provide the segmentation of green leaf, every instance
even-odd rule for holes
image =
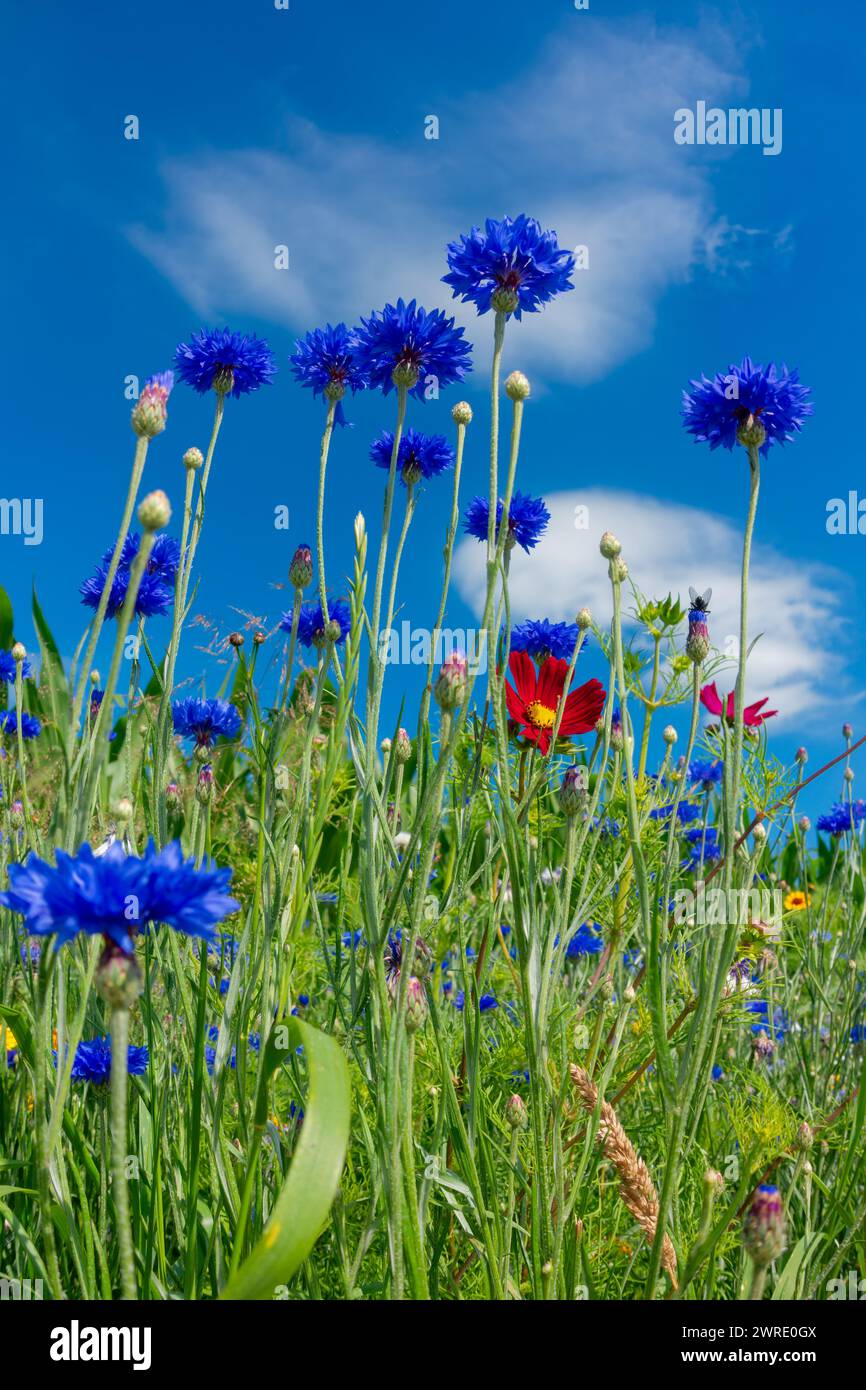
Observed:
[[[809,1239],[802,1237],[792,1250],[772,1294],[772,1300],[796,1300],[798,1279],[801,1270],[805,1271],[812,1257],[825,1238],[822,1232],[817,1232]]]
[[[64,729],[69,719],[69,697],[62,659],[58,648],[40,607],[34,586],[32,600],[33,619],[39,640],[42,656],[42,677],[48,686],[53,719],[59,728],[62,722]]]
[[[342,1050],[333,1039],[295,1017],[274,1027],[261,1062],[256,1122],[263,1127],[267,1119],[267,1079],[286,1058],[286,1050],[275,1043],[283,1025],[289,1029],[293,1046],[303,1044],[309,1071],[309,1089],[304,1110],[304,1120],[289,1171],[260,1240],[220,1296],[235,1300],[272,1299],[278,1286],[287,1283],[308,1256],[325,1223],[339,1184],[349,1137],[351,1096],[348,1068]]]
[[[0,649],[9,649],[13,641],[14,624],[12,604],[6,591],[0,586]]]

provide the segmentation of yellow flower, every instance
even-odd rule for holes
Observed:
[[[5,1045],[7,1051],[11,1051],[17,1049],[18,1045],[17,1040],[13,1032],[7,1025],[5,1028],[5,1035],[6,1041]]]
[[[806,909],[811,903],[811,897],[800,891],[792,891],[784,898],[784,907],[786,911],[797,911]]]

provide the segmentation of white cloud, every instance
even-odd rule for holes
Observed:
[[[557,493],[545,498],[552,516],[548,530],[529,557],[517,547],[512,555],[509,587],[513,618],[573,619],[577,610],[587,604],[601,626],[611,619],[610,583],[597,545],[602,532],[610,529],[620,538],[632,581],[646,597],[663,597],[669,592],[687,597],[689,584],[704,592],[711,585],[711,638],[720,650],[739,630],[741,531],[728,520],[699,509],[634,493],[597,488]],[[838,654],[849,580],[831,568],[802,564],[758,543],[754,548],[749,597],[749,641],[762,634],[748,661],[747,700],[769,695],[772,707],[779,708],[778,724],[837,704],[842,663]],[[477,614],[483,602],[484,547],[467,538],[456,550],[454,573],[458,591]],[[575,529],[575,508],[588,508],[588,529]],[[733,689],[733,666],[719,677],[719,689]]]
[[[682,31],[578,21],[565,24],[531,69],[494,92],[470,93],[442,105],[439,141],[424,141],[421,120],[413,115],[400,143],[320,130],[304,121],[288,121],[285,150],[217,152],[170,160],[162,167],[167,197],[162,227],[142,223],[128,229],[133,244],[167,276],[198,316],[211,319],[253,313],[301,332],[329,318],[352,320],[398,295],[451,308],[481,344],[490,337],[471,309],[452,302],[442,281],[445,243],[486,215],[527,210],[557,229],[562,244],[589,246],[589,267],[551,312],[525,317],[521,332],[521,366],[570,382],[595,378],[651,343],[658,301],[669,286],[688,277],[699,262],[718,272],[727,260],[749,261],[749,238],[717,220],[713,205],[709,162],[673,142],[673,111],[701,96],[721,102],[745,89],[729,37],[719,28]],[[274,247],[285,243],[290,249],[290,270],[274,269]],[[476,356],[483,369],[486,348]]]

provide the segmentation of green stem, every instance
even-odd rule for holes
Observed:
[[[111,1159],[112,1193],[115,1209],[122,1299],[127,1301],[136,1299],[135,1263],[126,1172],[129,1010],[122,1007],[111,1010],[111,1075],[110,1079],[111,1131]]]

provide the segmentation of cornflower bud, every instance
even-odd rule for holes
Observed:
[[[473,413],[470,405],[464,401],[456,403],[452,410],[452,418],[455,423],[459,425],[467,425],[472,422]]]
[[[506,1121],[514,1131],[526,1128],[528,1121],[528,1114],[526,1105],[522,1097],[518,1094],[512,1094],[506,1104]]]
[[[184,465],[187,469],[194,470],[201,468],[204,462],[204,458],[201,450],[197,447],[193,446],[184,453],[182,461]]]
[[[531,389],[529,381],[521,371],[515,371],[510,374],[505,383],[505,392],[512,401],[524,401],[530,394]]]
[[[763,1185],[758,1188],[743,1223],[743,1242],[746,1250],[757,1267],[765,1268],[781,1255],[785,1249],[787,1241],[786,1226],[781,1198],[777,1186]]]
[[[449,654],[442,663],[434,689],[434,696],[441,710],[449,712],[460,706],[466,694],[468,683],[468,665],[466,657],[462,653],[454,651]]]
[[[305,590],[312,581],[313,571],[311,548],[307,545],[300,545],[296,549],[289,568],[289,581],[296,590]]]
[[[167,401],[174,383],[174,373],[170,371],[154,376],[147,381],[132,411],[131,421],[134,432],[141,438],[152,438],[164,430],[167,418]]]

